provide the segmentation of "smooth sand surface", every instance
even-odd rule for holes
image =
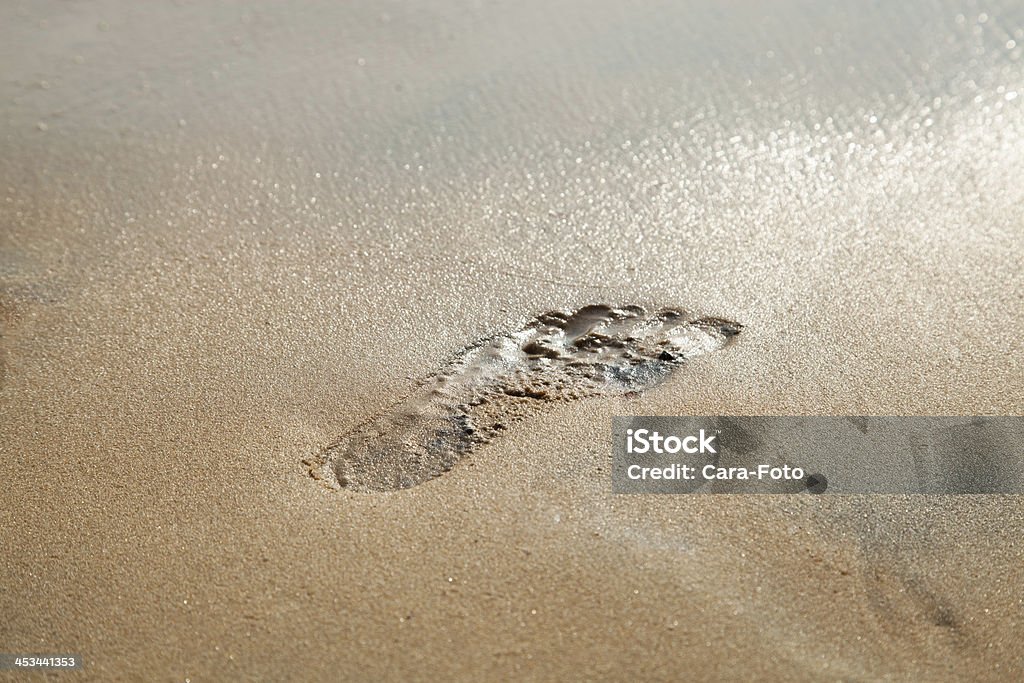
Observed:
[[[554,679],[1014,680],[1024,665],[1024,515],[1019,497],[611,496],[609,419],[616,414],[1021,414],[1024,322],[1024,11],[1019,3],[531,3],[310,3],[289,11],[277,3],[42,2],[5,2],[0,10],[0,481],[0,650],[82,653],[86,680],[465,680]],[[523,423],[441,477],[406,491],[363,494],[327,490],[310,479],[301,460],[394,402],[464,345],[545,311],[593,303],[675,305],[746,325],[734,345],[696,360],[644,395],[567,403]]]

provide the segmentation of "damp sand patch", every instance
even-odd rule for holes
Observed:
[[[737,323],[717,318],[693,318],[680,309],[666,307],[651,312],[640,306],[589,305],[574,311],[551,311],[535,317],[517,331],[495,335],[470,345],[455,354],[443,368],[419,383],[405,399],[346,433],[305,463],[311,476],[330,487],[365,492],[403,490],[444,474],[476,449],[496,439],[512,427],[559,404],[585,399],[638,394],[656,385],[691,358],[724,348],[743,328]]]

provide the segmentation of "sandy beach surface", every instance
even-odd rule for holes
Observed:
[[[1016,680],[1024,669],[1024,509],[1018,496],[612,496],[608,469],[612,415],[1019,415],[1024,404],[1024,64],[1024,10],[1019,3],[610,2],[242,3],[40,2],[0,6],[0,615],[0,652],[78,653],[86,659],[82,680]],[[647,393],[554,404],[436,478],[406,491],[332,491],[311,479],[302,461],[396,401],[474,339],[518,328],[534,315],[591,304],[673,306],[742,323],[736,343],[694,360]]]

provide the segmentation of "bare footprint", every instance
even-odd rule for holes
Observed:
[[[654,386],[687,359],[722,348],[742,329],[739,324],[716,318],[689,319],[682,310],[667,308],[650,313],[640,306],[591,305],[572,312],[553,311],[534,318],[519,331],[487,338],[458,352],[446,367],[420,384],[414,392],[387,411],[359,425],[306,463],[312,476],[334,488],[343,487],[357,491],[385,491],[412,487],[449,471],[462,458],[516,424],[547,409],[551,404],[593,397],[622,395],[640,392]]]

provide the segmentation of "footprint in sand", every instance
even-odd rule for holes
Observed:
[[[589,305],[574,312],[550,311],[528,322],[521,330],[484,339],[457,353],[444,369],[422,382],[413,393],[385,412],[359,425],[306,463],[312,476],[331,487],[360,491],[387,491],[412,487],[451,470],[458,461],[515,424],[548,409],[551,405],[591,397],[613,396],[640,392],[654,386],[687,359],[722,348],[742,329],[739,324],[716,318],[691,319],[680,309],[664,308],[650,313],[640,306]]]

